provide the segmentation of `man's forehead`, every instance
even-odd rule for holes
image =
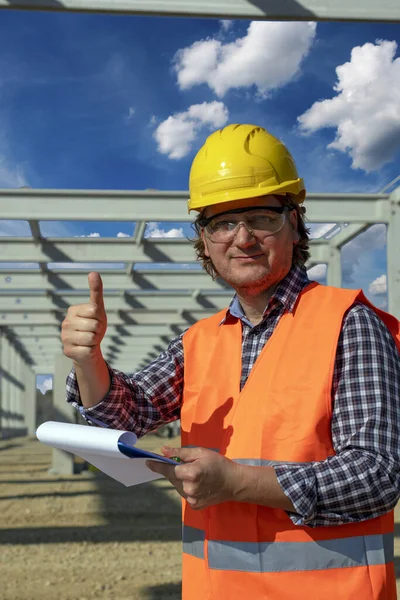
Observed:
[[[277,196],[270,195],[268,196],[262,196],[240,200],[220,203],[207,207],[203,213],[204,217],[208,218],[211,216],[219,214],[227,211],[241,209],[246,210],[247,207],[254,207],[258,206],[262,207],[269,206],[281,206],[281,202]]]

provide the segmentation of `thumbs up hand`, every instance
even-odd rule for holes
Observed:
[[[62,324],[62,329],[61,338],[63,345],[65,355],[79,365],[87,364],[97,360],[101,356],[100,345],[106,332],[107,326],[107,318],[104,305],[102,280],[98,273],[93,272],[88,277],[90,295],[88,303],[69,307],[66,317]]]

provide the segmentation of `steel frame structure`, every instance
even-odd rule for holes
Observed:
[[[33,415],[27,399],[32,399],[34,374],[54,372],[55,357],[61,353],[60,326],[69,305],[87,301],[87,273],[94,268],[79,270],[71,268],[75,262],[96,263],[123,263],[123,268],[102,270],[109,327],[103,345],[104,355],[111,365],[126,371],[135,371],[161,352],[170,339],[198,320],[226,306],[233,292],[220,281],[213,281],[202,271],[182,268],[181,264],[192,265],[195,259],[191,242],[187,240],[144,238],[145,224],[150,221],[190,221],[186,211],[187,191],[134,191],[42,190],[21,189],[17,190],[0,190],[0,219],[29,221],[31,236],[27,238],[0,238],[0,254],[6,263],[38,263],[36,268],[0,268],[0,409],[0,431],[15,430],[23,413],[29,432],[33,432]],[[396,0],[352,0],[290,0],[286,2],[278,0],[149,0],[0,0],[0,9],[73,11],[196,17],[265,19],[272,20],[344,20],[400,22],[400,3]],[[375,223],[387,224],[387,259],[389,310],[400,317],[400,187],[389,194],[310,194],[307,200],[307,217],[310,222],[331,222],[348,224],[333,238],[312,241],[310,266],[326,262],[328,284],[341,286],[341,247]],[[135,233],[131,238],[100,239],[96,238],[45,238],[41,231],[41,221],[90,221],[95,220],[136,222]],[[175,269],[151,268],[151,263],[175,265]]]
[[[199,319],[227,306],[232,292],[221,280],[214,281],[201,269],[182,268],[182,262],[188,267],[196,265],[192,244],[188,239],[144,238],[145,223],[155,219],[163,221],[190,221],[186,209],[187,192],[116,192],[68,190],[0,190],[0,213],[3,218],[29,221],[31,233],[29,238],[3,238],[0,242],[0,254],[6,263],[38,263],[35,269],[0,269],[0,325],[19,346],[19,350],[37,373],[52,373],[55,353],[61,352],[60,326],[69,305],[85,303],[88,298],[87,274],[91,269],[73,270],[74,263],[102,263],[106,308],[109,319],[109,328],[103,346],[105,356],[112,366],[135,371],[165,347],[171,337]],[[310,222],[346,222],[347,226],[332,238],[311,241],[311,259],[308,266],[323,263],[328,264],[328,283],[341,286],[340,248],[375,222],[385,223],[389,229],[388,260],[393,252],[389,247],[396,243],[396,236],[392,235],[393,221],[398,210],[397,190],[391,194],[310,194],[307,200],[307,215]],[[41,232],[41,222],[45,220],[91,220],[94,214],[101,220],[130,221],[135,214],[136,225],[133,238],[44,238]],[[390,308],[395,314],[400,309],[395,275],[390,278]],[[162,263],[175,269],[151,268],[151,263]],[[106,264],[121,263],[123,267],[116,269],[104,269]]]

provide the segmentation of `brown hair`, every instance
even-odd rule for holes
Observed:
[[[305,208],[296,203],[291,198],[289,194],[283,197],[276,196],[283,206],[293,206],[297,214],[298,220],[297,230],[299,235],[299,239],[293,247],[292,265],[305,265],[310,256],[309,247],[309,230],[306,226],[305,221]],[[214,279],[219,276],[210,258],[205,255],[205,247],[201,235],[202,227],[201,229],[200,221],[205,218],[204,211],[201,211],[192,224],[192,228],[194,229],[196,236],[193,240],[196,253],[197,259],[202,265],[206,272]]]

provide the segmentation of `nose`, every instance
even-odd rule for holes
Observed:
[[[256,237],[246,222],[243,221],[238,224],[238,228],[236,233],[235,240],[236,245],[242,247],[248,247],[256,243],[257,240]]]

